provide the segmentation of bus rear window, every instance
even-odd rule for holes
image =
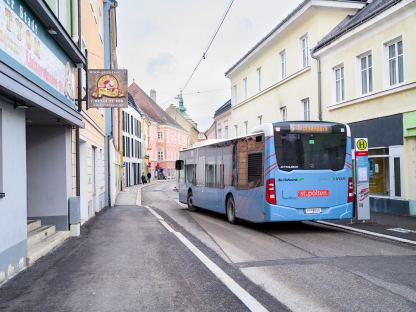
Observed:
[[[292,132],[288,129],[279,129],[279,131],[275,131],[275,147],[279,169],[284,171],[301,170],[313,170],[328,169],[336,171],[343,169],[346,155],[346,130],[340,127],[336,127],[338,131],[333,131],[326,133],[300,133]]]

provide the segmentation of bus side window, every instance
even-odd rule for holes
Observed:
[[[192,164],[188,164],[185,166],[186,176],[186,182],[191,184],[195,185],[195,173],[196,165]]]

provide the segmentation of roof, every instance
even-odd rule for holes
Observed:
[[[216,110],[214,114],[214,117],[216,117],[227,111],[231,109],[231,99],[229,100]]]
[[[264,37],[241,58],[230,68],[226,71],[225,76],[226,76],[237,67],[249,56],[262,44],[281,28],[295,15],[312,0],[304,0],[291,12],[276,26]],[[330,0],[333,1],[345,2],[360,3],[364,3],[368,0]]]
[[[135,103],[151,120],[160,124],[170,126],[183,130],[185,130],[173,119],[155,102],[150,98],[134,81],[128,88],[129,95],[133,98]]]
[[[403,0],[374,0],[370,3],[369,3],[355,14],[353,15],[349,15],[334,28],[323,38],[321,39],[313,50],[314,53],[319,50],[328,45],[342,36],[347,33],[351,31],[355,28],[361,25],[365,22],[375,17],[391,7],[402,1]]]
[[[132,93],[128,93],[128,105],[130,106],[138,112],[139,112],[140,115],[143,115],[143,113],[136,104],[134,99],[132,95],[130,94]]]

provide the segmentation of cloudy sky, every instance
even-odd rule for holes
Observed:
[[[118,52],[119,68],[128,68],[130,83],[133,79],[147,94],[153,87],[157,92],[157,102],[165,109],[170,103],[178,105],[174,98],[185,83],[206,47],[230,0],[119,0],[117,15],[118,27]],[[184,99],[189,115],[198,123],[200,131],[205,131],[211,124],[214,111],[231,97],[229,80],[223,74],[229,68],[297,6],[302,0],[235,0],[233,5],[221,29],[207,55],[184,92]]]

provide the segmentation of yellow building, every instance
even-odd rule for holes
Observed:
[[[232,94],[231,120],[228,124],[230,137],[246,134],[254,127],[264,122],[271,122],[288,119],[293,120],[318,119],[320,114],[317,105],[317,83],[316,79],[317,65],[310,57],[309,49],[316,45],[319,40],[348,15],[353,14],[364,5],[361,1],[304,1],[234,65],[226,73],[226,77],[230,78]]]
[[[321,80],[321,102],[324,120],[340,121],[349,123],[353,137],[369,137],[370,177],[370,203],[372,211],[384,212],[405,215],[416,215],[416,60],[414,56],[416,49],[416,38],[413,32],[416,25],[416,1],[412,0],[403,1],[373,1],[357,14],[342,21],[337,27],[321,40],[313,51],[313,55],[319,60],[321,68],[321,77],[316,76],[315,81]]]
[[[84,101],[82,112],[86,128],[80,130],[80,143],[81,199],[81,222],[85,222],[104,207],[105,178],[104,169],[105,163],[104,159],[105,129],[105,109],[87,108]],[[81,37],[82,47],[88,51],[88,65],[89,69],[99,69],[104,68],[104,53],[103,0],[89,0],[87,1],[81,1]]]

